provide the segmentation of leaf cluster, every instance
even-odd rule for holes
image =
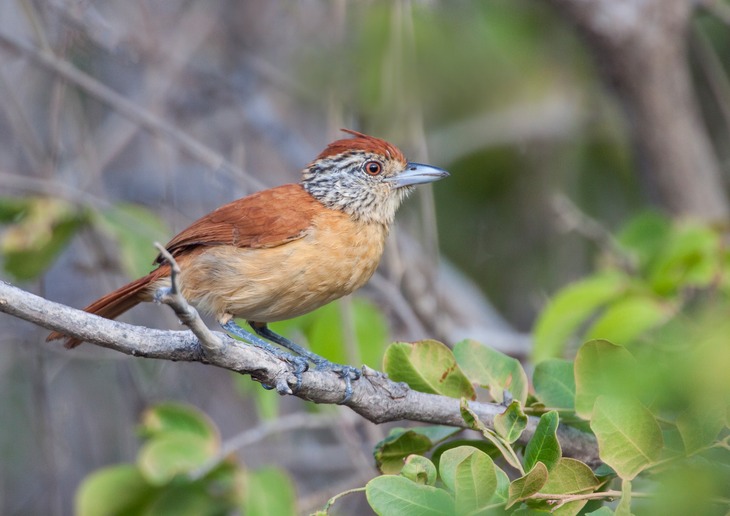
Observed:
[[[229,456],[222,455],[218,430],[206,416],[191,406],[166,402],[149,409],[143,414],[139,430],[144,442],[138,453],[136,463],[110,466],[96,471],[85,479],[76,493],[75,512],[80,516],[95,516],[101,514],[132,515],[213,515],[237,512],[254,515],[279,514],[294,514],[295,492],[286,474],[272,467],[250,472]]]
[[[438,341],[393,344],[386,352],[385,369],[393,379],[407,381],[415,389],[460,398],[463,419],[481,438],[465,437],[460,429],[437,426],[394,429],[375,449],[375,460],[383,475],[370,481],[365,488],[368,502],[378,515],[443,514],[526,514],[549,512],[565,515],[587,514],[600,509],[602,515],[615,513],[606,503],[619,498],[615,514],[631,514],[632,510],[654,511],[665,503],[668,482],[697,475],[707,479],[701,501],[691,493],[672,497],[691,507],[707,506],[710,514],[721,514],[728,501],[730,478],[728,436],[728,398],[703,411],[699,405],[664,405],[640,377],[640,362],[629,350],[605,340],[591,340],[579,348],[575,361],[547,359],[536,366],[533,376],[534,394],[527,391],[527,376],[518,361],[473,341],[459,342],[452,351]],[[563,455],[557,432],[559,425],[574,424],[597,438],[601,464],[588,464]],[[475,397],[489,396],[503,405],[503,412],[495,417],[490,428],[468,406]],[[527,414],[541,414],[533,435],[526,442],[520,439],[528,423]],[[636,492],[637,484],[646,491]]]
[[[151,252],[151,242],[168,240],[170,231],[160,217],[143,206],[127,203],[119,203],[97,210],[78,206],[58,198],[50,197],[31,196],[24,198],[0,198],[0,257],[4,271],[17,280],[23,281],[35,279],[45,272],[78,233],[84,229],[90,229],[113,239],[119,248],[120,264],[129,277],[143,276],[150,271],[154,257]]]
[[[536,324],[532,389],[520,363],[472,340],[458,343],[452,351],[438,342],[395,343],[387,350],[383,367],[393,379],[407,382],[413,389],[462,399],[463,419],[484,438],[467,440],[460,434],[445,435],[428,429],[397,429],[377,447],[375,457],[384,475],[367,485],[368,500],[377,514],[417,514],[425,499],[443,509],[442,514],[525,514],[534,512],[624,514],[633,512],[724,514],[730,504],[730,390],[727,310],[730,306],[730,255],[720,230],[689,221],[672,222],[652,212],[632,220],[618,234],[597,272],[555,294]],[[601,464],[586,464],[563,455],[556,433],[559,425],[572,425],[596,437]],[[463,456],[481,454],[493,459],[468,462],[473,474],[463,476],[464,490],[470,482],[485,490],[467,509],[459,486],[440,465],[447,451],[466,447]],[[488,427],[469,407],[468,400],[488,397],[505,408]],[[432,468],[419,459],[420,469],[439,473],[415,478],[406,471],[417,455],[431,462]],[[520,440],[528,415],[541,415],[535,432],[527,443]],[[506,490],[492,490],[492,484],[483,478],[509,478]],[[561,359],[574,349],[574,360]],[[606,505],[616,498],[618,505]]]
[[[728,303],[730,299],[730,253],[721,230],[689,220],[672,221],[657,213],[647,212],[632,219],[617,233],[611,249],[606,251],[596,272],[565,287],[552,298],[537,320],[534,331],[533,362],[538,363],[547,358],[563,356],[577,343],[599,338],[629,346],[651,336],[652,332],[662,328],[685,315],[704,301]]]

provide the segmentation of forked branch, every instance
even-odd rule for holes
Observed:
[[[0,311],[39,325],[127,355],[176,361],[202,362],[247,375],[262,383],[275,386],[282,379],[294,387],[295,379],[290,365],[253,346],[246,345],[222,333],[201,329],[198,324],[203,325],[196,313],[191,320],[191,326],[202,336],[200,341],[192,331],[157,330],[110,320],[50,301],[0,281]],[[353,395],[346,405],[356,412],[374,423],[405,420],[462,427],[468,426],[460,415],[459,399],[413,391],[403,384],[394,382],[371,369],[365,368],[362,379],[353,383]],[[301,386],[296,396],[317,403],[335,404],[341,401],[344,387],[342,380],[334,373],[312,370],[304,373]],[[576,458],[590,464],[598,461],[597,445],[594,437],[567,426],[561,426],[557,431],[564,455]],[[494,417],[504,411],[504,407],[497,404],[470,402],[470,407],[487,426],[493,427]],[[528,441],[534,434],[538,419],[530,416],[527,428],[520,438],[522,442]],[[186,319],[185,305],[177,306],[176,312],[181,318]],[[175,305],[173,295],[167,304]],[[222,344],[219,348],[211,344],[217,341]],[[201,346],[201,340],[206,341],[206,347]]]

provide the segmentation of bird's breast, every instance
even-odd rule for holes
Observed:
[[[273,322],[301,315],[354,291],[366,283],[379,264],[388,230],[383,224],[359,223],[340,211],[326,209],[313,218],[311,225],[299,239],[271,248],[239,248],[232,246],[216,246],[207,248],[191,260],[181,275],[182,291],[188,300],[202,310],[219,317],[226,314],[258,322]]]

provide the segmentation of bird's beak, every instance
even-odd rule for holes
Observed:
[[[409,162],[405,170],[396,176],[386,179],[386,181],[393,183],[396,188],[433,182],[449,176],[449,174],[446,170],[428,165],[411,162]]]

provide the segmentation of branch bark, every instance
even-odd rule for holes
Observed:
[[[212,332],[224,345],[212,353],[203,347],[191,331],[156,330],[106,319],[50,301],[0,281],[0,311],[49,329],[82,339],[87,342],[133,356],[177,361],[202,362],[247,375],[262,383],[273,386],[284,380],[292,387],[297,382],[290,365],[253,346],[246,345],[220,332]],[[362,379],[353,383],[353,395],[345,405],[374,423],[405,420],[469,428],[460,415],[459,399],[413,391],[403,384],[394,382],[372,369],[366,367]],[[308,371],[303,374],[302,384],[295,396],[317,403],[335,404],[342,400],[344,385],[337,375],[329,372]],[[558,428],[558,435],[564,454],[592,464],[599,462],[597,444],[593,437],[567,425]],[[470,407],[487,426],[493,426],[494,417],[504,411],[504,407],[497,404],[470,402]],[[534,434],[538,421],[537,417],[530,417],[527,428],[520,439],[525,444]]]

